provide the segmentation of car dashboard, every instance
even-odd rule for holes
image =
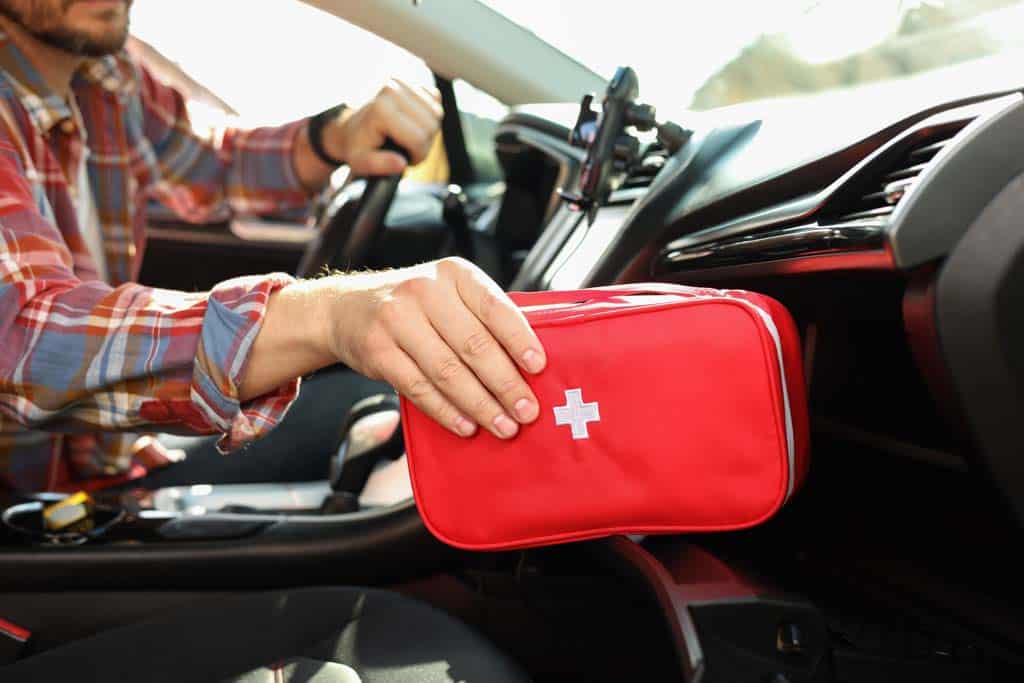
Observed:
[[[946,256],[973,216],[1024,166],[1015,141],[1024,112],[1019,92],[933,107],[836,146],[836,131],[828,142],[819,134],[808,144],[798,127],[788,123],[775,129],[770,121],[754,120],[701,131],[651,178],[639,178],[611,196],[599,215],[604,231],[573,220],[570,207],[559,203],[555,185],[549,185],[547,224],[527,266],[514,281],[518,287],[533,288],[551,286],[564,267],[574,273],[561,275],[561,284],[576,286],[619,279],[651,278],[708,280],[741,276],[858,269],[907,270]],[[578,173],[584,152],[564,142],[569,129],[517,110],[499,126],[496,141],[501,155],[526,148],[538,151],[558,169],[559,187],[569,187]],[[562,242],[557,257],[551,253],[551,241]]]
[[[485,231],[530,221],[516,207],[531,204],[538,238],[506,280],[512,290],[566,289],[650,280],[761,291],[779,299],[791,310],[801,331],[812,422],[812,477],[800,503],[767,527],[708,543],[732,549],[754,547],[774,557],[785,547],[820,571],[863,589],[874,586],[883,604],[914,601],[979,626],[995,642],[1024,644],[1018,621],[1024,602],[1017,578],[1023,567],[998,549],[1017,543],[1024,520],[1024,479],[1014,427],[1024,415],[1020,325],[1024,242],[1018,216],[1024,215],[1024,97],[1014,90],[893,112],[893,107],[869,107],[861,96],[856,114],[849,113],[850,97],[765,104],[760,118],[727,111],[703,113],[688,142],[672,156],[647,141],[645,162],[608,195],[592,221],[561,198],[578,185],[585,152],[567,143],[575,107],[526,107],[510,113],[498,126],[495,141],[513,201],[489,215]]]
[[[568,128],[530,111],[515,111],[500,124],[495,140],[512,186],[523,176],[533,183],[530,189],[511,187],[509,193],[533,194],[543,220],[537,239],[509,284],[515,290],[568,289],[622,282],[653,280],[727,287],[751,286],[778,295],[802,321],[809,345],[817,346],[839,309],[848,323],[872,327],[890,321],[912,361],[907,364],[936,410],[924,419],[930,426],[909,442],[927,452],[957,451],[956,443],[935,439],[934,422],[943,423],[948,380],[927,362],[937,345],[936,271],[999,192],[1024,170],[1024,157],[1017,142],[1024,127],[1024,98],[1016,92],[933,106],[878,128],[862,125],[837,145],[838,132],[802,134],[798,125],[774,125],[771,119],[743,121],[697,131],[679,153],[646,165],[610,194],[592,222],[558,196],[577,181],[585,153],[567,143]],[[490,217],[498,225],[523,220],[508,201]],[[895,377],[879,378],[878,393],[892,392]],[[878,427],[887,437],[900,427]]]

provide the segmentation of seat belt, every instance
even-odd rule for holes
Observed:
[[[0,618],[0,666],[13,663],[25,655],[32,635],[29,630]]]
[[[439,75],[435,74],[435,84],[440,93],[443,113],[441,123],[442,136],[449,167],[449,183],[455,184],[466,187],[475,181],[474,170],[469,156],[452,81]]]

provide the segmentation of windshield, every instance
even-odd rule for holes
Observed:
[[[634,66],[640,77],[642,98],[664,108],[701,110],[758,99],[821,91],[892,79],[977,60],[999,54],[1006,58],[993,68],[1001,69],[1001,87],[1020,86],[1024,78],[1011,64],[1024,64],[1024,0],[774,0],[765,3],[746,0],[716,0],[698,3],[679,3],[660,0],[631,0],[627,4],[584,0],[484,0],[487,4],[603,76],[610,77],[618,65]]]
[[[159,52],[223,103],[222,110],[237,112],[243,125],[276,124],[306,116],[343,101],[357,103],[371,98],[388,77],[395,76],[413,84],[432,85],[432,76],[422,60],[384,39],[296,0],[136,0],[132,8],[131,33]],[[190,108],[195,122],[200,125],[207,123]]]

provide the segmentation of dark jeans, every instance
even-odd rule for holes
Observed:
[[[153,489],[164,487],[208,483],[212,484],[290,482],[323,480],[327,478],[329,459],[338,444],[345,417],[353,404],[369,395],[394,391],[384,383],[368,379],[346,368],[333,366],[304,379],[298,398],[280,424],[264,437],[232,453],[220,454],[215,447],[217,437],[187,437],[164,435],[159,438],[167,447],[183,449],[188,456],[184,461],[156,470],[124,487]]]

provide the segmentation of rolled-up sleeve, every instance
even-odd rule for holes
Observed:
[[[270,294],[293,280],[282,273],[267,276],[237,278],[220,284],[208,294],[196,353],[188,399],[179,403],[155,402],[142,405],[142,412],[157,422],[163,415],[188,414],[191,410],[200,412],[200,424],[208,424],[224,435],[219,444],[222,450],[232,450],[252,439],[257,438],[276,426],[297,395],[300,380],[295,379],[271,393],[243,403],[238,400],[240,380],[244,373],[251,349],[262,323]]]
[[[272,393],[241,404],[238,399],[238,385],[272,293],[292,281],[284,274],[231,279],[207,293],[184,293],[128,283],[115,287],[96,281],[80,281],[73,272],[72,257],[56,226],[39,212],[13,147],[0,142],[0,412],[26,428],[60,432],[158,429],[205,434],[223,433],[227,449],[265,433],[279,422],[298,391],[297,379]]]

